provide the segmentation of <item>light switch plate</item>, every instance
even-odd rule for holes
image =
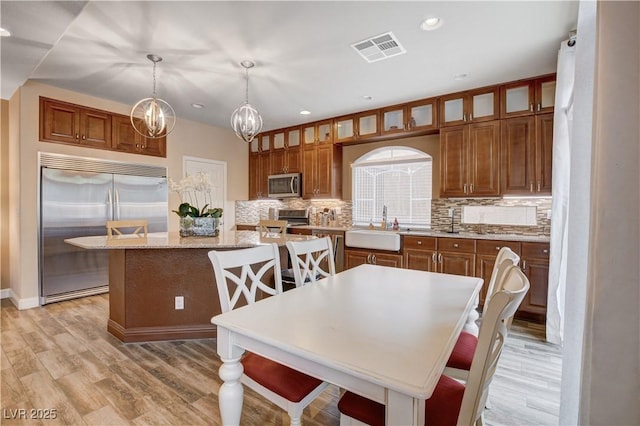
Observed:
[[[175,299],[175,310],[180,310],[184,309],[184,297],[182,296],[176,296]]]

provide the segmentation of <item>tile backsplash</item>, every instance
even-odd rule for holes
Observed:
[[[432,219],[431,228],[438,231],[447,231],[451,229],[451,219],[448,213],[449,209],[454,208],[454,231],[506,234],[549,236],[550,232],[550,222],[548,218],[551,208],[551,198],[470,198],[468,199],[432,199]],[[308,200],[297,198],[284,200],[270,200],[236,201],[236,211],[235,220],[237,224],[257,224],[260,219],[268,219],[269,208],[282,209],[286,208],[297,209],[311,208],[310,221],[312,225],[317,225],[315,213],[320,212],[325,208],[335,208],[339,210],[337,217],[338,226],[349,227],[352,223],[352,201],[330,200]],[[535,207],[535,225],[518,225],[461,223],[461,215],[463,206],[490,206],[505,207],[522,206]],[[531,208],[522,210],[530,212]]]

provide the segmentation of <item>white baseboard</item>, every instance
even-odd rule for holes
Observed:
[[[16,304],[16,299],[12,297],[13,303],[17,306],[19,310],[24,310],[39,307],[40,305],[39,301],[39,297],[34,297],[30,298],[18,299]]]
[[[14,292],[10,289],[2,289],[0,292],[0,299],[10,298],[13,304],[20,310],[24,310],[34,308],[40,306],[39,297],[24,298],[22,299],[17,298]]]

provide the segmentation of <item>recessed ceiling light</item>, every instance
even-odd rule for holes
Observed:
[[[366,95],[362,97],[364,98],[363,99],[368,101],[372,100],[372,96]]]
[[[307,110],[304,110],[300,111],[300,114],[303,115],[310,115],[311,113],[311,112]]]
[[[462,73],[454,75],[454,80],[462,80],[466,78],[469,75],[465,73]]]
[[[193,103],[190,105],[194,108],[198,109],[202,109],[206,108],[206,105],[201,103]]]
[[[428,18],[427,18],[421,22],[420,27],[423,31],[431,31],[441,27],[443,25],[443,21],[441,18],[435,17],[430,17]]]
[[[7,37],[11,36],[11,32],[6,29],[0,27],[0,36],[3,37]]]

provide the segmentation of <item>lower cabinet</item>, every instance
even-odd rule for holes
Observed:
[[[522,269],[530,282],[530,288],[521,305],[516,316],[523,319],[544,323],[546,317],[548,288],[549,256],[549,243],[522,242],[521,265]]]
[[[498,251],[505,245],[521,256],[520,266],[530,282],[530,289],[517,312],[515,317],[540,323],[545,323],[546,314],[548,287],[549,252],[549,243],[507,241],[503,240],[479,240],[455,238],[444,238],[413,236],[404,235],[402,242],[404,268],[477,277],[483,278],[484,284],[481,290],[479,307],[483,306]],[[368,251],[362,251],[360,263],[356,263],[356,257],[352,259],[352,266],[367,262]]]
[[[520,242],[499,240],[477,240],[476,245],[476,267],[475,276],[483,278],[484,282],[480,295],[480,306],[483,306],[487,294],[488,286],[494,267],[496,258],[498,253],[502,247],[508,247],[518,255],[521,253]]]
[[[401,268],[403,267],[403,256],[397,253],[374,250],[369,250],[353,249],[347,247],[345,250],[345,269],[349,269],[364,264],[374,264],[382,266],[387,266]]]

